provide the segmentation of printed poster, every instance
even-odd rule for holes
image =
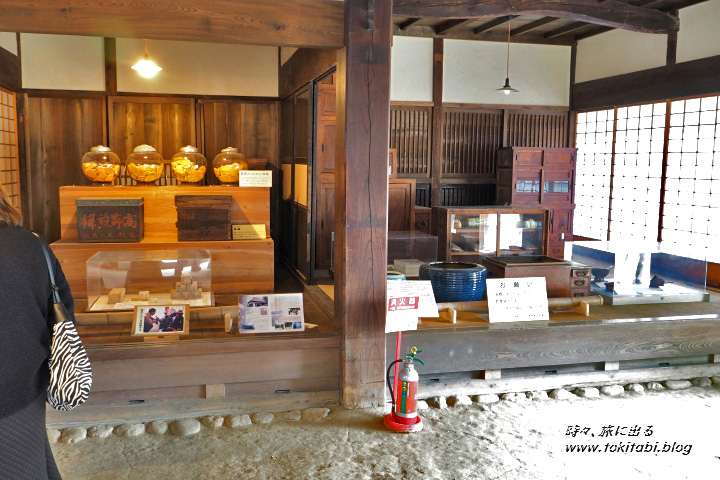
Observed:
[[[239,296],[239,316],[238,329],[239,333],[263,333],[296,332],[305,330],[303,301],[301,292],[291,294],[275,294],[243,295]]]

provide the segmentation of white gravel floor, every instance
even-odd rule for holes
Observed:
[[[52,446],[65,480],[96,479],[374,479],[597,479],[611,480],[646,479],[720,479],[720,444],[717,440],[720,423],[720,387],[696,388],[581,398],[574,395],[567,400],[529,399],[523,394],[491,404],[477,404],[423,410],[425,430],[416,434],[392,434],[382,426],[382,410],[335,410],[325,419],[319,422],[274,419],[271,423],[249,425],[236,429],[203,427],[198,434],[186,437],[147,434],[129,439],[114,434],[105,439],[89,438],[72,444],[56,443]],[[568,445],[599,445],[597,453],[567,452]],[[631,443],[660,452],[619,452],[610,450],[628,449]],[[575,437],[566,434],[570,426],[579,430]],[[662,448],[674,448],[676,452],[662,452]]]

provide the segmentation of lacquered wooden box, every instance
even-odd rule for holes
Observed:
[[[76,198],[78,241],[82,243],[129,243],[142,241],[144,236],[144,200],[142,196],[133,198]]]

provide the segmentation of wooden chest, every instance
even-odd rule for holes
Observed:
[[[545,277],[546,281],[547,296],[551,298],[556,297],[570,297],[571,264],[567,261],[545,256],[499,256],[497,257],[484,257],[482,264],[488,269],[488,278]]]
[[[178,241],[204,241],[231,240],[231,218],[230,214],[233,198],[229,195],[176,195],[175,200],[178,219],[177,225],[178,233]]]
[[[143,240],[144,232],[144,206],[143,196],[133,198],[79,198],[75,200],[77,213],[78,241],[82,243],[118,243],[139,242]]]

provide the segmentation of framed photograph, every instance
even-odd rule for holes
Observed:
[[[133,320],[132,335],[141,336],[165,336],[189,334],[189,305],[183,304],[181,305],[144,305],[135,307]]]

